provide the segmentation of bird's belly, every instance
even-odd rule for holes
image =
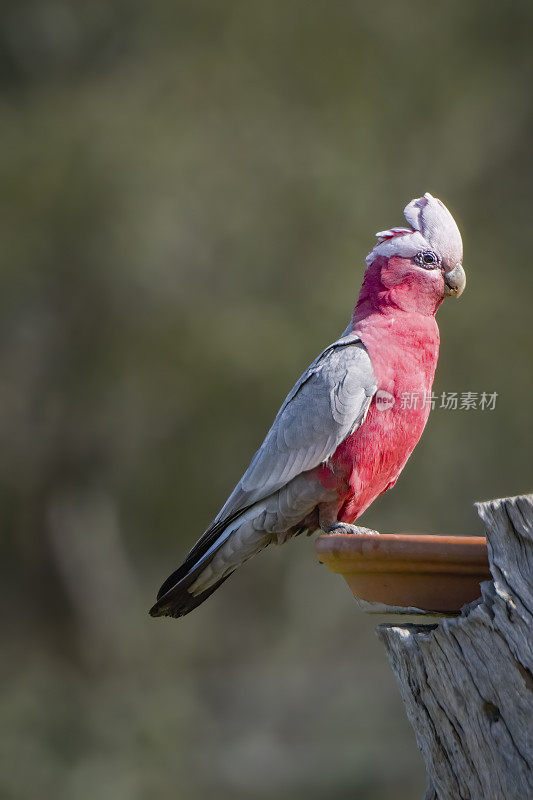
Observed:
[[[336,482],[340,505],[337,517],[339,521],[353,523],[380,494],[392,487],[421,436],[429,414],[429,409],[407,409],[393,408],[380,411],[373,402],[364,423],[339,446],[328,464],[332,479]]]

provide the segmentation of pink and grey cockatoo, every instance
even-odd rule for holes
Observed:
[[[462,238],[453,217],[441,201],[428,194],[409,203],[403,212],[410,228],[393,228],[377,233],[378,242],[368,256],[365,276],[350,323],[340,338],[325,349],[307,369],[286,397],[265,439],[221,511],[178,568],[164,583],[150,612],[154,616],[183,616],[202,603],[244,562],[271,543],[282,543],[300,532],[356,533],[367,530],[353,524],[378,496],[393,486],[422,434],[429,415],[430,402],[403,402],[405,396],[427,398],[430,394],[439,352],[439,333],[435,315],[445,295],[461,295],[466,281],[462,263]]]

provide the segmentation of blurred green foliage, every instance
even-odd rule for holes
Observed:
[[[397,487],[365,514],[364,523],[381,530],[480,533],[472,501],[530,490],[532,427],[530,222],[533,214],[531,4],[527,2],[349,2],[170,0],[77,3],[66,0],[4,0],[0,16],[2,233],[1,305],[1,498],[5,535],[2,540],[1,795],[5,800],[191,798],[412,798],[423,793],[423,768],[371,621],[356,612],[342,583],[314,564],[312,542],[301,540],[254,560],[199,611],[179,622],[151,621],[145,614],[159,585],[211,520],[258,446],[284,395],[310,360],[345,328],[375,231],[402,223],[402,207],[428,189],[450,205],[463,229],[468,288],[460,302],[448,301],[439,314],[442,344],[435,391],[497,391],[494,412],[436,411]]]

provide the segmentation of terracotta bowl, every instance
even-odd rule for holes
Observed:
[[[459,612],[462,606],[481,596],[480,583],[491,579],[488,561],[486,539],[482,537],[462,537],[404,534],[357,535],[345,534],[320,535],[316,541],[316,552],[319,560],[331,571],[343,575],[354,595],[361,600],[390,607],[369,610],[401,610],[405,608],[446,614]]]

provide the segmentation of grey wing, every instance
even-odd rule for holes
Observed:
[[[377,387],[369,355],[360,339],[352,334],[338,340],[327,348],[304,373],[286,398],[263,443],[252,459],[250,465],[215,520],[214,525],[273,493],[301,473],[313,469],[332,456],[340,443],[362,423]]]
[[[216,518],[192,549],[182,564],[163,584],[157,598],[163,605],[154,605],[153,614],[167,613],[168,608],[174,608],[175,615],[187,613],[213,591],[213,586],[192,601],[188,589],[212,554],[231,533],[231,523],[253,504],[277,491],[300,473],[313,469],[332,456],[340,443],[363,422],[377,387],[369,355],[360,339],[352,333],[338,340],[327,348],[304,373],[286,398],[263,443],[252,459],[250,465]],[[168,602],[163,599],[171,592],[175,594]]]

